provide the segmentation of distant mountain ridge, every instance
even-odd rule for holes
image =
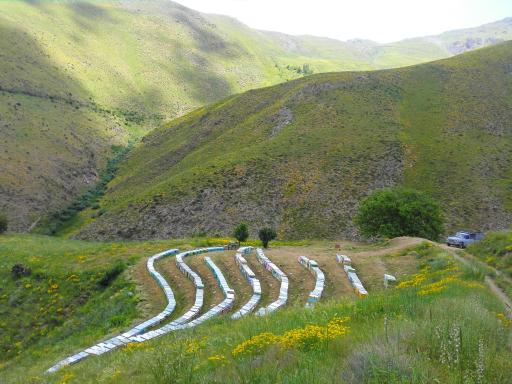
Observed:
[[[303,36],[296,37],[254,30],[229,17],[203,14],[169,1],[113,1],[22,1],[2,1],[0,15],[0,175],[0,210],[9,214],[11,230],[25,231],[47,214],[63,208],[75,197],[95,183],[114,146],[126,145],[129,140],[139,138],[167,120],[181,116],[196,108],[221,100],[230,95],[299,78],[305,74],[349,70],[366,70],[408,65],[450,56],[451,52],[442,45],[422,39],[375,47],[373,43],[365,41],[342,42],[331,39]],[[479,39],[467,49],[511,37],[509,19],[440,40],[467,46],[467,38]]]

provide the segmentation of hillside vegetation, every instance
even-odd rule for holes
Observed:
[[[509,297],[512,297],[512,232],[508,231],[494,232],[487,233],[482,241],[475,243],[468,247],[468,251],[478,258],[482,262],[495,269],[496,279],[497,284],[507,293]]]
[[[512,43],[505,43],[440,61],[399,69],[370,72],[347,72],[315,75],[276,86],[247,92],[195,111],[149,134],[121,166],[101,204],[104,214],[95,220],[86,211],[81,219],[87,223],[78,233],[78,237],[95,239],[120,238],[162,238],[207,233],[212,235],[229,233],[241,221],[249,222],[253,232],[265,225],[276,227],[282,238],[309,238],[354,236],[353,218],[359,201],[373,190],[392,185],[401,185],[426,192],[442,204],[448,230],[461,227],[488,229],[506,228],[510,222],[512,87]]]
[[[306,36],[294,37],[276,33],[256,31],[228,17],[202,14],[168,1],[72,1],[14,0],[2,2],[0,17],[0,168],[0,210],[8,212],[11,230],[26,230],[47,214],[61,209],[96,182],[111,153],[111,146],[125,145],[131,139],[139,137],[165,120],[183,115],[195,108],[245,90],[278,83],[314,72],[368,69],[407,65],[449,56],[469,49],[510,39],[512,30],[510,18],[473,29],[381,46],[373,42],[358,40],[346,42]]]
[[[4,338],[12,337],[11,344],[2,340],[3,346],[11,346],[0,362],[0,381],[8,383],[169,383],[279,382],[292,383],[330,383],[340,381],[351,383],[428,383],[433,382],[510,383],[511,358],[510,349],[512,323],[505,317],[503,306],[486,287],[479,270],[458,264],[449,253],[418,239],[398,239],[383,247],[342,242],[343,249],[348,251],[370,292],[364,300],[356,298],[340,265],[335,265],[332,243],[320,242],[304,246],[276,247],[272,256],[291,278],[291,295],[296,299],[284,309],[266,317],[250,317],[235,321],[223,316],[193,330],[174,332],[144,343],[135,343],[101,356],[94,356],[54,374],[43,374],[45,370],[63,356],[100,340],[164,306],[162,291],[143,273],[146,256],[169,247],[187,248],[224,240],[195,239],[160,242],[99,244],[36,236],[18,236],[0,237],[0,249],[10,255],[0,266],[4,283],[0,297],[16,316],[0,312]],[[313,255],[327,274],[326,296],[313,310],[302,308],[314,278],[295,260],[298,254]],[[167,276],[177,295],[179,305],[190,306],[194,301],[170,259],[158,263],[157,268]],[[232,260],[233,252],[216,258],[238,297],[247,284]],[[211,293],[215,283],[206,268],[200,269],[200,256],[193,256],[189,262],[203,277],[210,300],[220,300],[217,294]],[[127,263],[129,268],[106,286],[98,283],[107,271],[120,261]],[[16,262],[32,268],[32,275],[16,280],[11,276],[10,266]],[[396,288],[382,289],[382,268],[397,275],[399,282]],[[266,282],[267,271],[257,269],[256,274],[262,279],[264,291],[276,293]],[[43,329],[43,333],[29,338],[28,334]],[[44,309],[34,313],[32,306]],[[246,258],[256,263],[252,254]]]

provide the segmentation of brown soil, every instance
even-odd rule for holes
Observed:
[[[244,256],[247,261],[249,266],[255,274],[259,280],[261,285],[262,292],[262,296],[259,304],[256,309],[256,310],[260,307],[264,307],[274,301],[278,298],[280,286],[280,282],[272,276],[272,274],[264,268],[262,264],[258,261],[254,252],[252,254]]]
[[[210,256],[223,273],[230,287],[235,290],[235,302],[232,311],[236,311],[244,305],[252,297],[252,288],[250,284],[240,271],[234,257],[235,251],[230,252],[216,253],[211,254]]]
[[[191,269],[198,273],[202,280],[205,287],[204,290],[204,298],[203,313],[223,301],[224,296],[220,287],[213,273],[204,261],[205,256],[211,257],[211,254],[203,254],[199,255],[195,255],[185,258],[184,261],[189,265]]]
[[[176,308],[173,314],[169,318],[170,320],[177,318],[186,312],[194,305],[196,291],[193,282],[189,279],[177,268],[174,255],[173,257],[169,257],[157,263],[156,267],[172,288],[176,301]]]

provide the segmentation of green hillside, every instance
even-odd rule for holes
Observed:
[[[0,17],[0,123],[1,197],[0,208],[11,217],[11,230],[26,230],[46,212],[55,211],[97,180],[112,145],[125,145],[129,139],[139,137],[163,121],[183,114],[197,107],[247,89],[276,83],[302,76],[296,69],[310,61],[307,53],[287,53],[269,37],[226,18],[206,16],[168,1],[141,2],[10,1],[3,2]],[[324,70],[355,68],[359,60],[352,55],[340,65],[332,63],[332,57],[318,57],[318,67]],[[310,54],[319,54],[320,48]]]
[[[228,17],[202,14],[168,1],[101,1],[13,0],[1,2],[0,23],[0,197],[0,209],[9,215],[11,230],[27,230],[47,214],[61,209],[75,197],[95,183],[111,152],[111,146],[127,145],[128,140],[140,137],[163,121],[182,115],[196,108],[246,90],[278,83],[303,76],[306,63],[307,73],[380,68],[406,65],[446,57],[458,52],[511,38],[510,19],[477,28],[434,37],[422,38],[380,46],[376,43],[358,40],[346,42],[306,36],[294,37],[276,33],[256,31]]]
[[[355,233],[351,220],[360,199],[376,188],[399,184],[425,191],[440,201],[446,216],[448,230],[461,227],[488,229],[507,227],[510,222],[512,83],[512,43],[505,43],[437,62],[399,69],[373,72],[349,72],[316,75],[277,86],[251,91],[195,111],[149,134],[123,164],[101,204],[104,215],[83,227],[78,236],[84,238],[160,238],[207,233],[211,235],[229,233],[240,220],[251,223],[253,231],[265,224],[275,226],[282,238],[310,238],[351,236]],[[90,211],[82,215],[83,221],[90,216]]]

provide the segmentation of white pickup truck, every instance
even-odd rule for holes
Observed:
[[[484,236],[484,234],[480,232],[461,231],[452,236],[448,237],[446,243],[448,246],[452,246],[461,248],[465,248],[469,245],[477,241],[481,240]]]

